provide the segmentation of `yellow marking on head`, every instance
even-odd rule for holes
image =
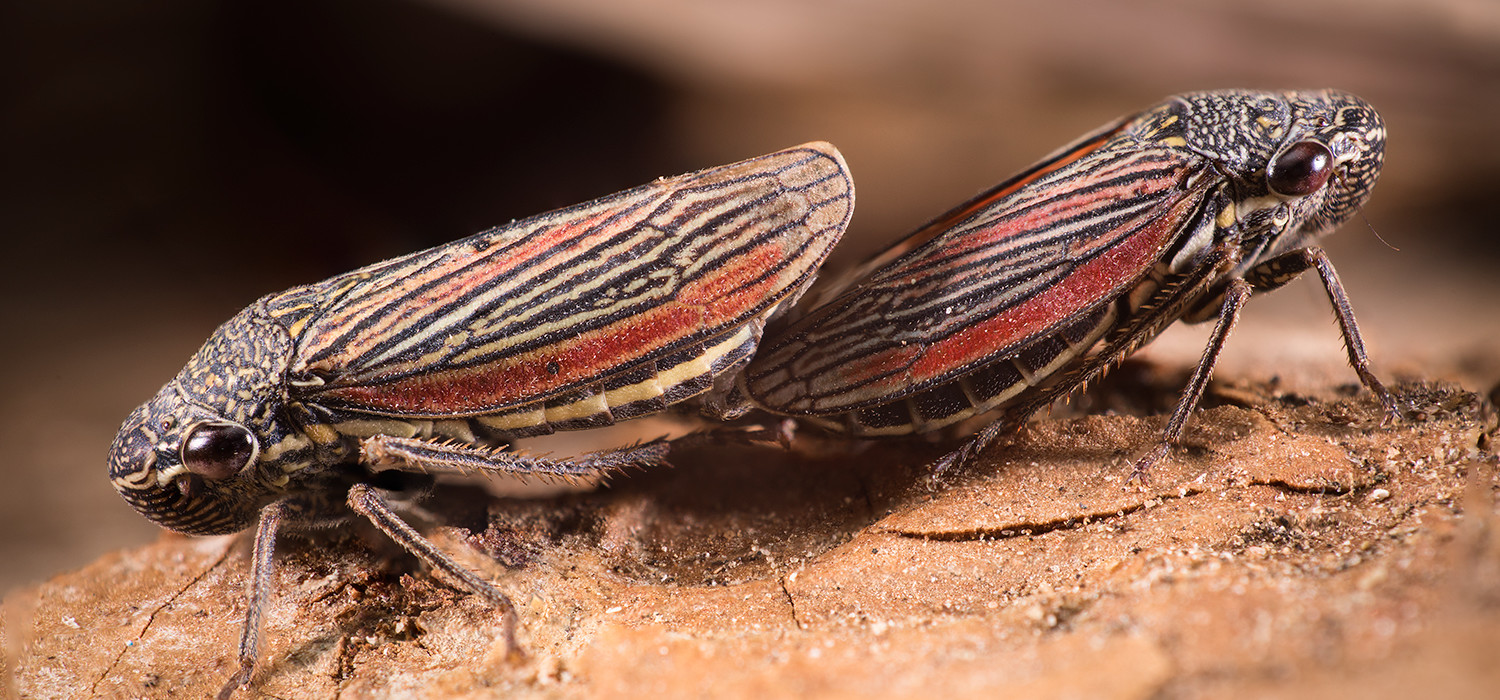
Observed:
[[[307,438],[296,434],[289,434],[280,441],[261,450],[258,458],[264,460],[274,460],[278,458],[284,453],[301,449],[310,444]],[[316,426],[322,428],[327,428],[323,426]]]
[[[268,312],[271,317],[278,318],[301,311],[313,308],[314,305],[310,302],[301,302],[295,304],[273,309]]]
[[[169,486],[178,475],[188,473],[187,467],[180,463],[168,468],[157,471],[156,478],[158,486],[163,487]]]
[[[287,327],[287,332],[290,337],[295,338],[300,337],[308,322],[312,315],[307,315],[300,318],[291,325]]]

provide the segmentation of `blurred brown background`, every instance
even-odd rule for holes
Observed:
[[[120,420],[168,379],[219,323],[262,294],[633,185],[815,139],[837,143],[849,160],[859,187],[855,222],[830,266],[842,266],[1094,126],[1183,90],[1228,87],[1341,87],[1380,106],[1391,131],[1386,173],[1366,216],[1329,241],[1383,374],[1453,378],[1483,392],[1500,380],[1499,240],[1492,212],[1500,170],[1500,5],[1491,0],[1269,0],[1231,5],[1180,0],[1033,3],[804,0],[744,3],[691,0],[231,0],[214,3],[167,0],[31,2],[0,8],[0,227],[5,241],[0,393],[0,591],[79,566],[105,551],[149,540],[159,531],[122,504],[104,477],[104,456]],[[1347,372],[1320,290],[1301,283],[1256,305],[1232,343],[1222,371],[1297,376],[1308,371]],[[1189,363],[1201,347],[1194,330],[1179,330],[1149,350],[1164,361]]]

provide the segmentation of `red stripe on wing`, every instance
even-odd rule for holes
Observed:
[[[699,335],[711,328],[731,326],[775,294],[785,281],[764,273],[785,267],[791,252],[776,244],[765,244],[735,258],[734,263],[683,287],[676,299],[538,351],[467,368],[416,375],[392,383],[332,388],[323,394],[324,399],[402,415],[472,415],[528,403],[577,383],[598,380],[638,365],[643,358]]]
[[[1112,298],[1141,278],[1158,260],[1162,251],[1180,229],[1182,218],[1196,202],[1192,197],[1176,200],[1173,207],[1122,240],[1112,248],[1077,268],[1061,280],[1002,313],[972,325],[927,347],[907,373],[906,381],[912,383],[930,382],[988,357],[998,348],[1013,347],[1058,327],[1087,309],[1096,307],[1101,300]]]
[[[1016,347],[1035,337],[1052,331],[1084,310],[1112,297],[1146,273],[1179,229],[1182,217],[1196,202],[1195,197],[1177,200],[1172,208],[1121,240],[1117,245],[1074,270],[1065,278],[997,315],[981,319],[934,343],[891,348],[833,368],[843,385],[859,389],[837,397],[837,402],[826,400],[818,406],[818,412],[836,412],[873,399],[898,397],[945,380],[995,355],[1000,350]],[[892,373],[892,367],[904,368]]]
[[[1056,332],[1072,318],[1112,300],[1146,274],[1187,225],[1212,178],[1195,178],[1199,165],[1170,150],[1105,153],[1067,177],[1021,189],[978,210],[923,246],[880,270],[783,331],[766,345],[746,372],[746,390],[766,408],[791,414],[828,415],[892,401],[961,376],[983,363],[1017,355],[1033,339]]]
[[[463,245],[449,250],[422,269],[405,274],[381,277],[381,286],[362,291],[319,319],[304,341],[303,356],[318,358],[306,365],[307,369],[340,375],[342,381],[352,383],[368,381],[380,375],[415,371],[416,358],[404,363],[383,363],[351,373],[358,359],[405,328],[420,327],[438,322],[446,300],[465,297],[473,291],[512,283],[517,270],[546,255],[547,259],[535,264],[526,274],[535,277],[553,269],[575,265],[579,254],[636,226],[651,212],[647,207],[624,216],[620,213],[632,202],[624,202],[581,219],[558,218],[552,228],[517,239],[503,240],[499,256],[494,245],[477,251]],[[372,316],[377,321],[361,329],[359,324]]]

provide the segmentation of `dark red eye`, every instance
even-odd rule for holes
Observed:
[[[1284,197],[1299,197],[1309,195],[1323,187],[1333,172],[1333,157],[1327,146],[1315,141],[1302,141],[1293,145],[1278,156],[1270,165],[1267,172],[1267,183],[1271,191]]]
[[[193,428],[180,449],[183,463],[189,471],[208,479],[219,480],[236,474],[248,463],[254,452],[254,441],[249,431],[239,425],[221,424],[203,424]]]

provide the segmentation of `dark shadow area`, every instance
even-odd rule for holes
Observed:
[[[120,419],[170,377],[213,327],[262,294],[440,243],[511,220],[646,182],[657,176],[693,169],[672,147],[665,107],[678,98],[672,87],[642,72],[586,53],[520,38],[419,3],[388,0],[201,4],[151,1],[81,7],[29,2],[4,9],[3,111],[0,115],[0,208],[10,264],[0,280],[0,322],[13,331],[2,353],[0,421],[10,456],[0,467],[14,487],[0,498],[0,551],[9,560],[0,588],[46,573],[82,552],[89,556],[150,537],[153,530],[120,503],[103,477],[103,458]]]

